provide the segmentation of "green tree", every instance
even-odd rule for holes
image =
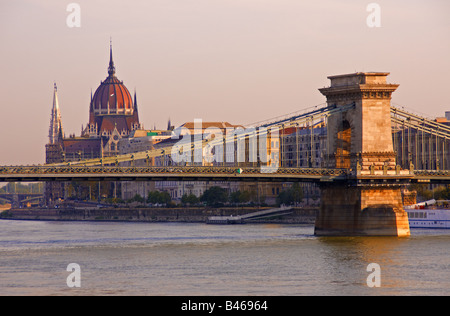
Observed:
[[[148,203],[157,204],[166,204],[170,202],[171,200],[170,194],[167,192],[154,191],[150,191],[148,195],[147,202]]]
[[[433,196],[433,192],[432,191],[428,189],[428,185],[424,184],[412,184],[409,186],[409,190],[412,191],[416,191],[417,193],[417,197],[418,201],[430,200]]]
[[[217,186],[213,186],[205,191],[200,198],[200,201],[205,202],[210,206],[216,206],[222,203],[224,203],[228,201],[228,194],[227,190]]]
[[[193,205],[197,204],[200,201],[198,197],[195,195],[191,193],[192,194],[184,194],[181,199],[182,204],[187,205],[185,204]]]
[[[240,202],[240,198],[241,192],[239,191],[234,191],[236,192],[232,192],[229,196],[229,201],[232,203],[239,204]]]
[[[129,201],[133,202],[144,203],[145,201],[145,200],[141,195],[137,194]]]
[[[294,204],[299,203],[303,200],[303,191],[299,184],[295,183],[293,186],[286,190],[282,190],[279,194],[277,198],[277,202],[279,205],[282,204],[290,205]]]
[[[158,203],[159,199],[160,192],[158,191],[151,191],[148,193],[147,202],[147,203],[151,203],[155,204]]]
[[[248,191],[243,191],[237,190],[239,191],[232,192],[229,196],[229,200],[231,203],[240,204],[246,203],[250,201],[251,199],[251,193]]]
[[[165,204],[169,204],[167,203],[171,202],[171,197],[169,193],[164,191],[160,193],[159,201],[161,201],[158,203]]]

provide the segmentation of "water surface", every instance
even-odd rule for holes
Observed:
[[[448,295],[450,286],[450,230],[434,230],[416,229],[409,238],[382,237],[314,237],[314,226],[292,225],[217,225],[174,223],[51,222],[39,221],[16,221],[0,220],[0,295],[230,295]],[[381,270],[381,288],[368,288],[366,280],[369,274],[366,270],[369,263],[379,263]],[[78,263],[81,269],[81,288],[68,288],[66,281],[70,273],[65,270],[70,263]]]

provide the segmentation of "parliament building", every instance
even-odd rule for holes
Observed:
[[[48,164],[114,156],[119,154],[119,141],[130,136],[134,131],[142,129],[139,119],[136,92],[133,99],[127,87],[117,77],[112,52],[112,46],[110,46],[110,57],[108,69],[108,76],[100,84],[91,98],[89,106],[89,119],[86,127],[82,126],[81,136],[70,135],[66,138],[63,127],[58,99],[56,83],[54,86],[53,99],[49,131],[49,141],[46,147],[46,163]],[[50,203],[67,197],[68,183],[48,183],[46,187],[46,202]],[[107,183],[102,187],[109,194],[118,190],[115,183]]]

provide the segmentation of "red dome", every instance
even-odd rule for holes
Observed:
[[[103,81],[97,89],[92,99],[92,103],[91,108],[95,115],[121,114],[132,115],[135,111],[133,103],[130,93],[121,80],[120,82],[115,75],[115,69],[112,57],[112,50],[110,50],[110,61],[108,71],[109,76]]]
[[[92,102],[92,107],[95,115],[120,114],[133,114],[134,108],[132,98],[128,89],[124,86],[122,82],[118,80],[115,76],[109,76],[97,89],[93,97]]]

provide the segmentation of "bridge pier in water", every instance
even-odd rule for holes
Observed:
[[[389,73],[370,72],[327,77],[331,80],[331,87],[319,89],[327,98],[327,106],[343,107],[354,106],[346,110],[328,117],[327,158],[329,168],[344,168],[349,170],[349,180],[342,183],[322,184],[321,189],[321,205],[315,228],[315,234],[323,236],[410,236],[408,217],[403,208],[401,189],[397,179],[402,178],[402,173],[396,165],[392,139],[392,131],[390,115],[390,102],[392,94],[399,85],[387,83],[386,78]]]
[[[373,187],[369,185],[357,186],[350,186],[334,184],[326,185],[321,187],[322,199],[318,218],[316,219],[315,230],[315,235],[322,236],[409,236],[410,233],[408,219],[407,215],[403,208],[401,192],[401,188],[392,186],[384,187]]]

